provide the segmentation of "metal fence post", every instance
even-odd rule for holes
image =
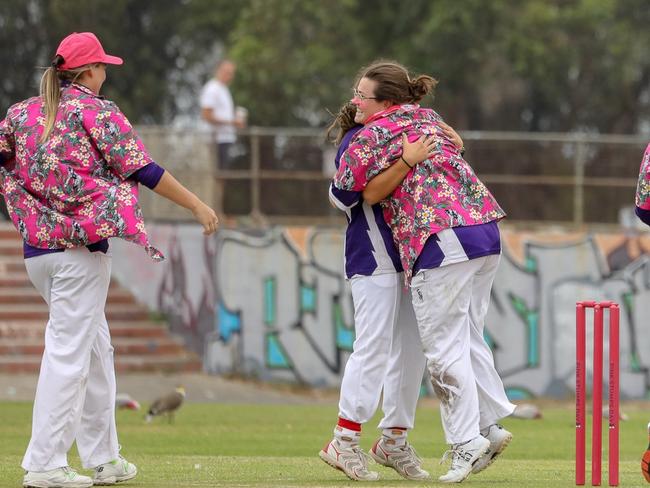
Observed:
[[[261,192],[261,166],[260,143],[260,135],[257,127],[250,127],[251,159],[251,217],[255,220],[262,220],[262,213],[260,208]]]
[[[587,146],[583,136],[578,133],[576,141],[577,146],[574,167],[574,187],[573,222],[576,227],[581,227],[584,223],[584,186],[585,180],[586,150]]]

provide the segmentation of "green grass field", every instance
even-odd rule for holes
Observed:
[[[341,473],[329,467],[318,458],[317,453],[331,435],[337,411],[335,403],[330,406],[317,405],[299,406],[197,404],[185,404],[172,425],[161,419],[145,425],[141,412],[118,411],[118,426],[123,455],[138,466],[140,472],[137,478],[124,486],[161,487],[330,487],[355,485]],[[555,406],[544,409],[543,420],[505,420],[504,425],[515,434],[513,442],[501,458],[484,472],[465,481],[462,486],[535,487],[574,487],[574,410],[570,407]],[[0,487],[20,487],[23,473],[20,464],[30,433],[31,403],[0,403]],[[650,487],[640,475],[640,457],[647,447],[646,426],[650,416],[647,406],[624,406],[631,420],[621,423],[620,487]],[[410,435],[410,440],[424,459],[424,466],[436,480],[447,469],[437,463],[445,449],[438,411],[427,401],[418,411],[416,428]],[[368,485],[375,487],[398,486],[445,486],[435,482],[419,483],[403,480],[392,470],[375,465],[383,479]],[[378,416],[364,430],[363,448],[368,449],[377,435]],[[73,467],[81,467],[74,448],[69,460]],[[603,463],[603,485],[607,486],[606,459]]]

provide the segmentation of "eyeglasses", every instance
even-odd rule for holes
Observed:
[[[357,98],[362,101],[369,100],[375,100],[378,98],[376,97],[372,97],[366,96],[364,95],[355,88],[354,90],[353,88],[353,95],[356,99]]]

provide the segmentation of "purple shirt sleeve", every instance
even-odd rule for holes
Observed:
[[[349,146],[352,139],[363,127],[363,125],[356,125],[347,131],[343,137],[337,151],[335,158],[335,165],[338,170],[340,164],[340,160],[343,154]]]
[[[635,206],[635,212],[638,218],[643,222],[648,225],[650,225],[650,210],[644,209],[637,206],[636,208]]]
[[[147,187],[153,189],[156,187],[163,175],[165,170],[154,162],[151,162],[144,167],[138,170],[131,174],[130,178]]]
[[[349,191],[340,189],[332,184],[330,186],[331,195],[342,204],[346,207],[350,207],[356,205],[362,198],[362,193],[358,191]],[[363,126],[359,125],[348,130],[342,139],[341,143],[339,146],[335,159],[335,165],[338,170],[341,158],[343,154],[347,149],[352,139]]]

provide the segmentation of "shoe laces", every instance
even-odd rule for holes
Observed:
[[[370,456],[357,445],[358,446],[353,446],[349,448],[358,458],[362,467],[367,471],[368,469],[368,465],[370,458]]]
[[[60,468],[64,474],[66,478],[71,479],[77,476],[78,476],[78,473],[71,467],[69,466],[65,466]]]
[[[439,464],[443,464],[451,456],[451,466],[450,470],[454,470],[457,468],[461,468],[462,466],[460,462],[462,458],[459,454],[460,454],[458,448],[452,446],[452,448],[446,451],[443,455],[439,463]]]
[[[397,448],[393,450],[389,451],[392,457],[396,458],[397,461],[408,461],[407,465],[408,464],[413,465],[419,465],[421,462],[421,458],[414,448],[407,442],[406,444]]]

